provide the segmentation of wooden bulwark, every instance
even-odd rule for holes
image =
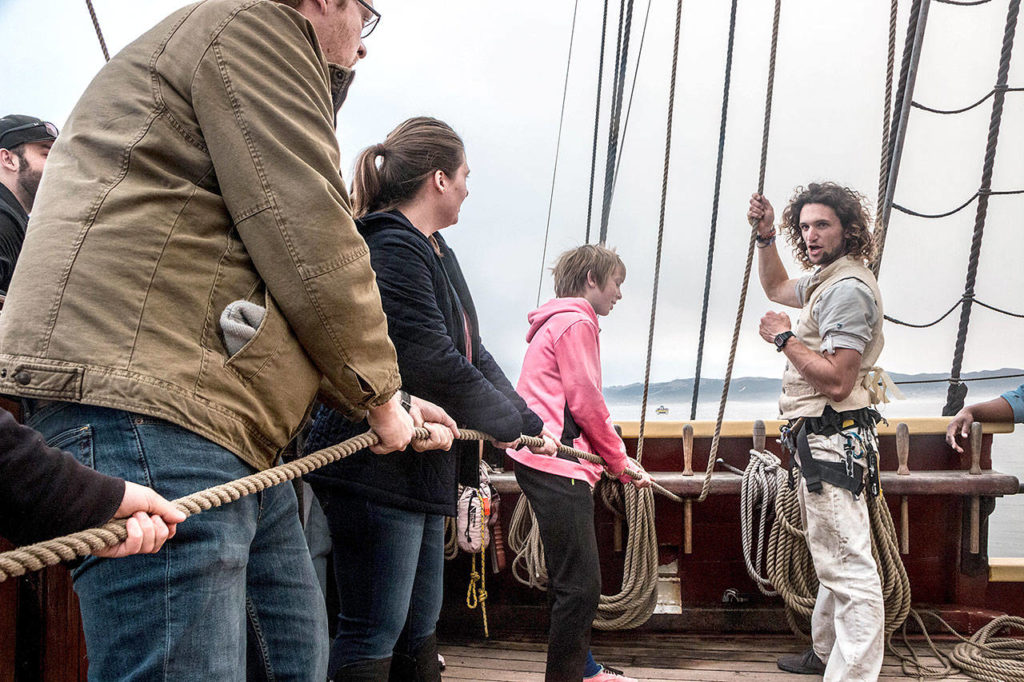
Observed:
[[[714,434],[715,421],[652,421],[648,420],[645,425],[645,438],[680,438],[685,423],[692,425],[694,436],[698,438],[709,438]],[[928,434],[944,434],[951,419],[950,417],[904,418],[898,421],[908,425],[911,435]],[[725,421],[722,426],[721,436],[725,438],[750,438],[753,432],[755,422],[750,419],[745,421]],[[983,423],[983,433],[988,434],[1012,433],[1015,429],[1013,423]],[[637,438],[639,433],[639,421],[618,421],[623,438]],[[781,420],[764,420],[766,435],[770,438],[778,437],[780,428],[785,422]],[[897,419],[891,419],[888,424],[881,422],[877,428],[879,435],[895,435],[897,429]]]

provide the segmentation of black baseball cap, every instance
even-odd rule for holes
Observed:
[[[58,134],[58,128],[53,124],[32,116],[12,114],[0,118],[0,148],[11,149],[19,145],[32,142],[51,141],[55,140]]]

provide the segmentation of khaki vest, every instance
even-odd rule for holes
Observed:
[[[805,303],[794,331],[796,337],[815,352],[820,352],[822,341],[817,319],[814,314],[814,307],[821,295],[833,285],[843,279],[854,278],[864,283],[871,291],[878,307],[878,315],[872,330],[872,337],[863,351],[858,379],[851,393],[841,402],[832,402],[809,384],[791,364],[787,362],[782,382],[782,393],[779,400],[780,413],[784,419],[820,416],[827,404],[837,411],[855,410],[882,402],[885,398],[885,388],[890,382],[882,370],[875,365],[884,344],[882,326],[884,318],[882,300],[876,279],[869,269],[858,260],[845,256],[826,266],[814,274],[805,292]]]

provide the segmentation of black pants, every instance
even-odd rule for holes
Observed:
[[[538,522],[549,578],[548,592],[551,605],[547,660],[545,682],[579,682],[582,678],[590,644],[591,626],[598,607],[601,587],[599,557],[594,525],[594,503],[591,489],[588,483],[550,474],[517,463],[515,467],[516,479],[529,500]]]

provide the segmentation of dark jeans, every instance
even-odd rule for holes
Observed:
[[[550,474],[517,463],[515,467],[516,479],[529,501],[536,517],[543,545],[549,580],[548,591],[551,608],[547,660],[545,678],[547,682],[578,682],[582,679],[589,649],[592,622],[598,607],[601,586],[599,558],[594,525],[594,506],[592,490],[586,482]]]
[[[246,680],[247,626],[251,635],[249,658],[269,679],[323,681],[326,671],[327,618],[298,517],[296,496],[292,485],[279,485],[192,517],[178,526],[177,535],[157,554],[114,559],[86,558],[74,572],[74,588],[80,599],[91,680]],[[99,471],[153,487],[168,500],[253,473],[253,469],[231,452],[194,433],[166,421],[124,411],[67,403],[53,403],[34,411],[27,423],[42,433],[51,445],[72,452],[80,462]]]
[[[333,541],[334,568],[340,603],[337,632],[331,648],[329,675],[342,666],[358,662],[390,658],[395,653],[413,656],[423,642],[433,635],[442,605],[444,558],[444,516],[413,512],[374,503],[362,497],[336,491],[324,486],[314,486],[324,509]]]

